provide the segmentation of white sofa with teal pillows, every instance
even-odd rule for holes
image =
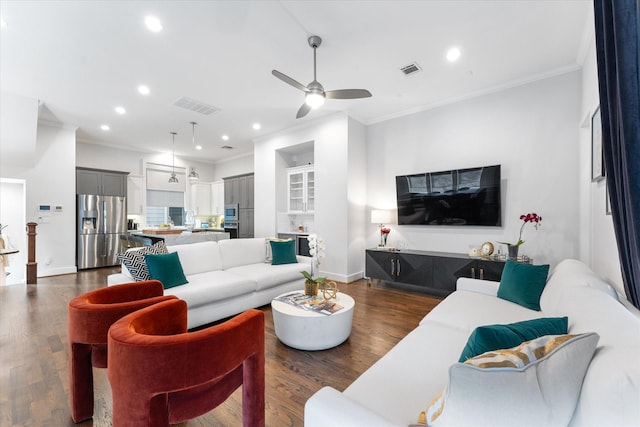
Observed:
[[[619,301],[617,293],[580,261],[564,260],[548,276],[545,267],[507,262],[501,283],[459,278],[456,291],[446,298],[428,314],[415,329],[342,392],[328,386],[320,389],[305,403],[305,427],[334,426],[372,426],[381,427],[419,425],[440,426],[509,426],[631,427],[640,425],[640,312]]]
[[[111,285],[149,279],[159,279],[165,287],[165,294],[174,295],[188,303],[188,327],[192,328],[213,322],[247,310],[269,304],[273,298],[283,293],[304,288],[304,278],[301,271],[310,269],[310,258],[295,255],[295,241],[278,241],[261,238],[243,238],[185,244],[165,247],[163,241],[151,246],[131,249],[119,255],[122,265],[122,272],[108,276],[107,284]]]

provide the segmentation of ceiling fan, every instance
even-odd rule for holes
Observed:
[[[309,45],[313,48],[314,57],[313,81],[306,86],[286,75],[276,70],[272,70],[272,74],[284,82],[306,93],[305,101],[297,112],[296,118],[300,118],[306,116],[311,109],[319,108],[324,102],[325,98],[338,99],[354,99],[371,97],[372,95],[368,90],[362,89],[346,89],[325,91],[323,86],[316,79],[316,50],[321,44],[322,40],[318,35],[314,35],[308,38]]]

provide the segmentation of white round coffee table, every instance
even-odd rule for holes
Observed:
[[[328,315],[312,312],[275,299],[271,303],[276,336],[286,345],[301,350],[322,350],[334,347],[342,343],[350,336],[355,302],[351,296],[338,292],[335,302],[344,307],[335,313]],[[290,294],[290,292],[279,296]]]

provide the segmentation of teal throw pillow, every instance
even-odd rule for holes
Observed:
[[[524,321],[508,324],[504,324],[486,325],[478,327],[472,332],[460,357],[459,362],[463,363],[467,360],[486,352],[504,349],[509,349],[518,346],[524,342],[548,335],[564,335],[568,333],[568,317],[556,317],[554,318],[543,318]]]
[[[272,265],[286,264],[297,263],[296,253],[294,240],[290,240],[286,241],[270,241],[272,257]]]
[[[173,252],[165,254],[145,254],[145,260],[149,274],[151,279],[159,280],[165,289],[170,288],[188,283],[183,271],[177,252]]]
[[[503,270],[497,296],[500,298],[513,302],[522,306],[533,310],[540,311],[540,307],[539,303],[542,292],[546,284],[549,269],[549,265],[535,265],[525,264],[507,260]]]

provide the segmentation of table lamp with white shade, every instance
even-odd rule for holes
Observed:
[[[379,246],[382,247],[386,246],[386,240],[383,235],[382,231],[386,224],[391,223],[391,211],[387,210],[371,210],[371,223],[378,224],[380,229],[380,242]]]

